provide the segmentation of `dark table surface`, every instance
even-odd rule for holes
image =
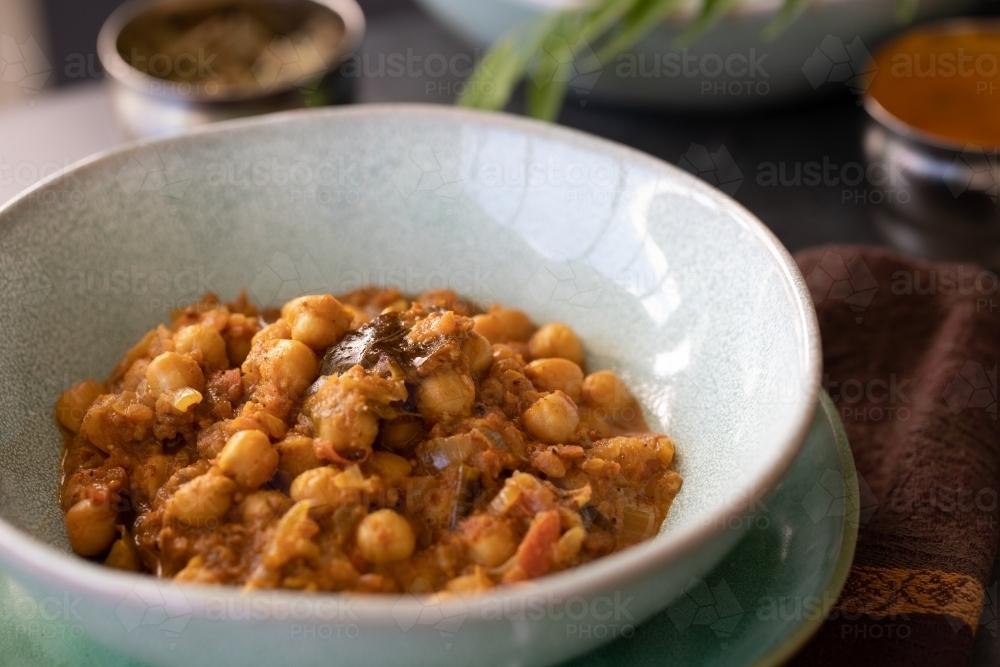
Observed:
[[[743,178],[733,196],[760,218],[791,251],[826,243],[890,244],[875,227],[872,204],[866,202],[866,190],[827,180],[819,185],[770,185],[764,174],[783,162],[791,174],[795,165],[811,162],[829,166],[837,174],[849,163],[864,165],[860,136],[867,116],[851,94],[814,99],[796,107],[784,107],[740,115],[695,115],[617,107],[588,100],[584,107],[579,99],[568,101],[558,122],[623,143],[677,165],[696,143],[715,153],[724,145]],[[360,0],[368,18],[368,32],[360,52],[376,64],[380,55],[410,52],[424,58],[437,53],[449,58],[462,52],[474,57],[480,54],[406,0]],[[357,77],[356,102],[393,102],[452,103],[459,76],[393,78],[376,74]],[[983,628],[977,635],[975,667],[1000,666],[1000,638]],[[1000,549],[990,582],[995,599],[1000,571]],[[984,11],[1000,14],[996,1]],[[515,99],[508,110],[519,111],[519,103]]]

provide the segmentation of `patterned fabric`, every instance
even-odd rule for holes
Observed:
[[[820,632],[791,663],[797,665],[939,665],[957,667],[969,664],[976,631],[996,632],[996,583],[989,580],[998,542],[998,484],[1000,469],[997,417],[997,362],[1000,339],[1000,299],[996,274],[975,267],[917,262],[882,250],[832,246],[807,250],[796,256],[817,307],[824,347],[824,382],[836,404],[849,437],[859,473],[861,524],[855,561],[847,585]]]

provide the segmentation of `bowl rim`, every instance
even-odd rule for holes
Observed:
[[[584,565],[533,580],[529,584],[494,588],[482,594],[440,601],[443,614],[469,613],[469,622],[493,622],[483,617],[484,604],[525,605],[542,595],[557,602],[579,597],[586,598],[617,590],[727,533],[729,522],[750,513],[747,498],[765,497],[778,485],[799,453],[818,409],[822,366],[821,342],[817,316],[807,284],[790,253],[762,222],[732,198],[680,168],[631,147],[580,131],[505,113],[429,104],[373,104],[296,110],[206,125],[180,135],[135,141],[88,157],[53,173],[0,207],[0,226],[32,202],[34,195],[62,178],[76,178],[76,172],[113,161],[144,146],[160,146],[193,137],[292,123],[298,119],[341,118],[418,118],[510,130],[571,145],[637,165],[680,183],[719,206],[771,254],[799,310],[796,325],[804,339],[805,372],[795,379],[803,386],[796,404],[783,407],[797,412],[789,437],[773,464],[737,489],[709,516],[672,532],[668,537],[651,539]],[[35,539],[0,518],[0,562],[15,574],[87,594],[114,606],[140,591],[189,607],[195,616],[203,617],[208,606],[221,600],[262,596],[287,605],[302,597],[302,593],[283,589],[244,593],[241,588],[177,583],[143,574],[116,571],[59,550]],[[350,594],[356,624],[377,627],[396,624],[391,612],[418,613],[425,604],[411,594]],[[344,598],[345,593],[311,593],[312,599]],[[255,623],[260,621],[242,620],[238,623]],[[282,622],[268,616],[268,622]]]
[[[289,82],[258,94],[220,91],[220,95],[186,94],[178,92],[152,92],[168,81],[143,72],[126,62],[118,50],[117,42],[122,30],[138,17],[155,7],[186,1],[182,0],[128,0],[113,11],[102,25],[97,38],[97,55],[105,71],[105,75],[117,83],[150,97],[181,102],[218,105],[267,99],[285,94],[297,88],[295,82]],[[358,49],[366,30],[366,23],[363,11],[355,0],[300,0],[326,9],[338,17],[344,27],[344,32],[335,49],[330,53],[326,63],[326,73],[336,69],[346,57]],[[225,4],[225,0],[214,0],[219,4]],[[243,0],[232,0],[238,4]],[[185,0],[193,4],[195,0]]]

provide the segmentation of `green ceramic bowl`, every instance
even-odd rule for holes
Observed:
[[[799,450],[816,409],[821,361],[817,326],[807,289],[790,256],[759,221],[723,194],[668,164],[588,135],[509,116],[421,106],[371,106],[291,113],[218,125],[192,134],[134,145],[86,161],[50,178],[0,210],[0,565],[53,612],[71,614],[75,627],[119,652],[159,665],[336,664],[552,664],[614,638],[614,626],[635,625],[666,605],[691,579],[708,571],[736,543],[763,498],[775,488]],[[236,589],[184,586],[112,571],[70,555],[56,498],[60,442],[51,409],[61,389],[84,377],[103,377],[141,334],[208,289],[231,298],[243,287],[261,304],[276,304],[301,293],[346,291],[370,283],[397,285],[409,293],[448,285],[484,305],[494,301],[525,309],[536,321],[562,320],[574,326],[586,343],[589,368],[614,368],[638,394],[651,425],[673,436],[685,484],[659,536],[646,543],[580,568],[474,598],[442,600],[404,596],[307,595],[285,592],[244,595]]]

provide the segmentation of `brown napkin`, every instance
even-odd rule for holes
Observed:
[[[989,580],[998,542],[998,480],[1000,476],[997,411],[997,363],[1000,340],[1000,295],[995,274],[974,267],[919,262],[878,249],[830,245],[801,252],[796,257],[816,304],[823,341],[826,388],[836,403],[852,446],[862,493],[860,534],[855,559],[846,587],[817,636],[792,660],[792,665],[962,667],[970,662],[975,632],[997,632],[996,583]]]

